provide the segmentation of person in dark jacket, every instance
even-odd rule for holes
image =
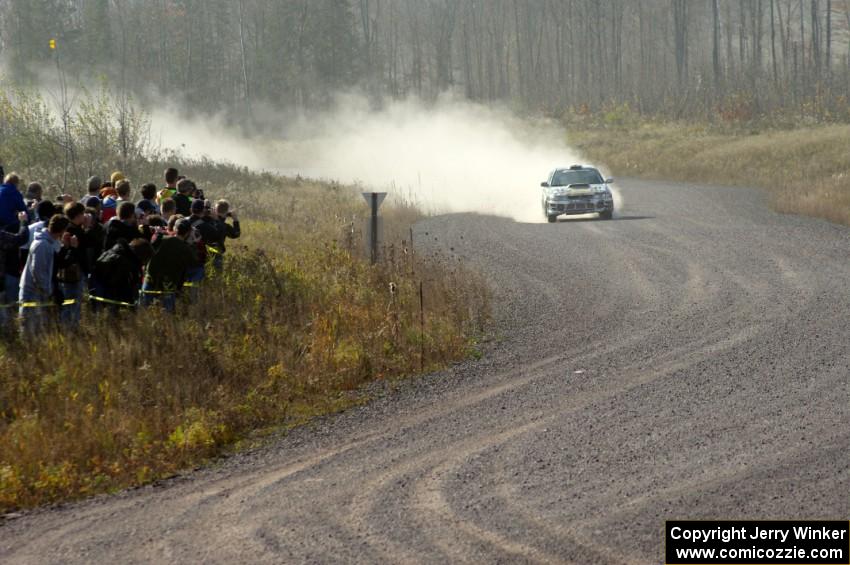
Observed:
[[[137,216],[145,213],[149,213],[145,203],[149,203],[151,208],[153,209],[153,214],[160,214],[160,207],[156,200],[157,188],[155,184],[151,183],[146,183],[141,188],[142,201],[141,199],[137,204]]]
[[[95,263],[94,272],[92,276],[92,288],[90,295],[96,297],[91,304],[96,307],[107,305],[114,313],[122,306],[135,306],[138,297],[143,265],[149,261],[152,252],[150,243],[142,238],[137,238],[128,243],[126,239],[119,239],[113,247],[103,252]],[[98,301],[97,297],[105,300]]]
[[[113,248],[118,241],[122,239],[128,243],[140,236],[135,211],[135,205],[130,202],[122,202],[118,208],[118,215],[107,222],[105,229],[104,246],[103,251]]]
[[[189,179],[182,179],[177,184],[177,193],[173,196],[176,206],[176,213],[185,216],[189,216],[191,212],[191,208],[192,200],[191,196],[196,188],[195,183]]]
[[[5,278],[6,255],[11,254],[18,255],[19,249],[29,238],[29,232],[27,224],[27,216],[26,212],[18,212],[18,218],[20,222],[20,227],[18,233],[13,234],[4,230],[0,230],[0,288],[3,288],[0,292],[0,330],[4,333],[11,333],[12,328],[9,322],[14,318],[12,309],[17,300],[17,295],[13,296],[10,299],[5,291],[6,276]],[[17,282],[14,287],[17,289]]]
[[[71,203],[64,206],[64,215],[69,219],[69,225],[64,237],[62,250],[56,257],[56,269],[57,277],[64,300],[75,300],[73,304],[63,306],[60,317],[62,323],[72,327],[79,325],[80,321],[84,280],[86,279],[90,253],[89,248],[93,245],[88,236],[86,224],[91,221],[86,215],[85,208],[82,203]]]
[[[177,296],[183,288],[187,275],[188,267],[195,261],[194,251],[187,241],[192,231],[191,224],[188,219],[182,219],[175,223],[175,235],[166,235],[161,231],[155,239],[153,245],[153,255],[147,267],[141,292],[141,304],[147,306],[158,299],[167,311],[174,312]]]
[[[215,206],[211,218],[214,226],[218,235],[217,241],[211,245],[215,250],[213,253],[213,267],[219,271],[223,268],[224,254],[226,251],[226,242],[227,238],[236,239],[241,236],[241,232],[239,220],[235,210],[231,210],[229,202],[225,200],[219,200]],[[227,222],[228,217],[232,219],[232,224]]]
[[[89,244],[86,249],[86,258],[84,272],[89,276],[92,272],[94,263],[103,250],[105,238],[105,230],[99,219],[100,218],[99,199],[90,197],[86,201],[85,217],[83,225],[86,235],[86,239]]]
[[[32,182],[27,187],[25,197],[25,204],[27,208],[30,224],[35,220],[36,214],[35,210],[37,206],[43,199],[43,186],[37,182]]]
[[[27,208],[23,196],[19,190],[20,178],[16,173],[12,172],[5,177],[2,185],[0,185],[0,229],[13,233],[17,233],[20,226],[20,222],[18,218],[18,212],[27,211]]]
[[[188,281],[194,283],[202,281],[205,277],[205,269],[209,248],[219,240],[219,233],[211,217],[206,214],[204,200],[193,200],[191,207],[191,214],[188,218],[193,229],[188,241],[195,250],[196,262],[190,269],[188,275]]]

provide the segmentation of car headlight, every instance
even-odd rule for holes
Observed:
[[[609,191],[608,190],[604,185],[599,185],[594,188],[595,192],[598,194],[603,194]]]
[[[567,189],[563,188],[554,188],[552,191],[552,195],[557,196],[561,196],[567,194]]]

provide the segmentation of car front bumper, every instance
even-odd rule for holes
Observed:
[[[613,200],[599,199],[575,199],[567,201],[553,201],[547,202],[546,209],[547,215],[559,215],[564,214],[571,215],[613,211],[614,206]]]

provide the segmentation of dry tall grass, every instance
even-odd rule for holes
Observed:
[[[578,127],[571,130],[571,141],[585,154],[595,161],[606,164],[616,174],[621,175],[757,187],[765,189],[769,194],[776,211],[814,216],[850,225],[850,125],[826,125],[788,130],[755,130],[728,129],[684,123],[665,123],[631,123],[626,127]]]
[[[478,277],[441,258],[419,256],[402,240],[386,241],[384,261],[372,268],[364,258],[354,230],[368,211],[359,196],[343,187],[250,174],[232,168],[206,169],[197,163],[186,168],[201,180],[217,178],[223,185],[205,183],[210,194],[228,194],[244,215],[243,238],[229,248],[225,272],[205,282],[198,305],[183,304],[175,317],[155,309],[124,313],[118,318],[87,316],[80,332],[53,331],[26,344],[13,337],[0,341],[0,511],[66,500],[146,482],[172,474],[215,454],[259,428],[302,421],[313,415],[336,410],[361,400],[357,388],[367,381],[431,370],[468,355],[487,313],[486,290]],[[409,207],[387,204],[386,219],[391,232],[404,233],[415,214]],[[419,282],[424,281],[425,313],[420,313]]]

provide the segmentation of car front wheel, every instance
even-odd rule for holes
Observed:
[[[603,220],[611,220],[613,216],[613,210],[607,210],[599,213],[599,218]]]

